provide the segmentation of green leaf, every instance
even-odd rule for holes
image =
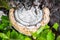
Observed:
[[[5,29],[4,24],[0,24],[0,30],[4,29],[4,27]]]
[[[24,40],[26,36],[24,36],[24,35],[20,33],[18,37],[18,39],[23,40]]]
[[[1,18],[3,21],[4,19],[8,20],[8,17],[3,15]]]
[[[60,35],[59,35],[56,40],[60,40]]]
[[[44,30],[45,26],[43,26],[39,28],[36,33],[39,34]]]
[[[2,40],[1,36],[0,39],[1,40]]]
[[[57,31],[59,25],[57,24],[59,23],[55,23],[53,26],[53,28]]]
[[[45,29],[45,30],[41,32],[37,38],[37,40],[41,40],[39,39],[44,40],[42,39],[46,40],[47,40],[47,35],[50,29]]]
[[[0,33],[0,37],[2,38],[9,39],[4,33]]]
[[[47,35],[47,40],[54,40],[55,38],[55,34],[51,32],[53,31],[50,30]]]
[[[10,40],[8,39],[2,38],[4,39],[1,40]]]
[[[17,32],[14,30],[11,32],[11,38],[13,39],[17,39],[18,35],[19,36]]]
[[[49,28],[49,26],[46,25],[45,26],[41,26],[35,33],[32,33],[33,38],[36,39],[43,30]],[[47,26],[47,27],[46,26]]]
[[[51,27],[47,25],[41,27],[37,30],[37,34],[39,34],[45,29],[47,29]]]
[[[51,27],[47,25],[46,24],[44,29],[49,29]]]
[[[46,38],[40,37],[36,40],[46,40]]]
[[[9,26],[10,23],[8,17],[6,16],[2,16],[1,18],[2,20],[0,24],[0,30],[4,30],[5,27]]]
[[[47,35],[49,31],[49,29],[47,29],[43,31],[40,33],[40,36],[45,38],[46,40],[47,36]]]
[[[32,33],[33,39],[36,39],[38,35],[37,35],[36,31],[35,33]]]
[[[25,37],[25,40],[33,40],[31,38],[27,37]]]
[[[9,30],[6,34],[10,39],[10,32]]]
[[[9,23],[9,21],[8,16],[2,16],[1,19],[2,19],[2,23]]]

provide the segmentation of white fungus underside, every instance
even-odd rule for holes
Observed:
[[[20,26],[27,27],[28,29],[33,29],[35,27],[39,28],[41,24],[40,23],[41,20],[42,20],[42,16],[43,14],[42,14],[42,10],[41,10],[37,8],[37,12],[38,14],[36,15],[34,7],[32,7],[30,10],[27,10],[27,11],[23,8],[23,11],[22,8],[20,9],[15,11],[15,19],[18,20],[19,22],[17,22]],[[38,24],[36,26],[32,24]],[[33,26],[27,26],[27,25],[33,25]],[[26,26],[24,26],[25,24]],[[24,25],[21,25],[24,24]],[[19,22],[21,22],[19,23]],[[23,23],[21,24],[21,23]],[[22,20],[21,19],[22,19]],[[23,21],[22,21],[23,20]]]

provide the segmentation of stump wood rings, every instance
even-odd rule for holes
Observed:
[[[37,14],[34,12],[35,10],[32,6],[31,10],[20,9],[16,9],[16,10],[12,8],[10,9],[9,14],[9,18],[13,26],[17,31],[26,35],[31,36],[31,32],[36,32],[40,27],[45,25],[49,22],[50,18],[49,19],[50,12],[48,8],[46,7],[45,7],[41,10],[37,9]]]

